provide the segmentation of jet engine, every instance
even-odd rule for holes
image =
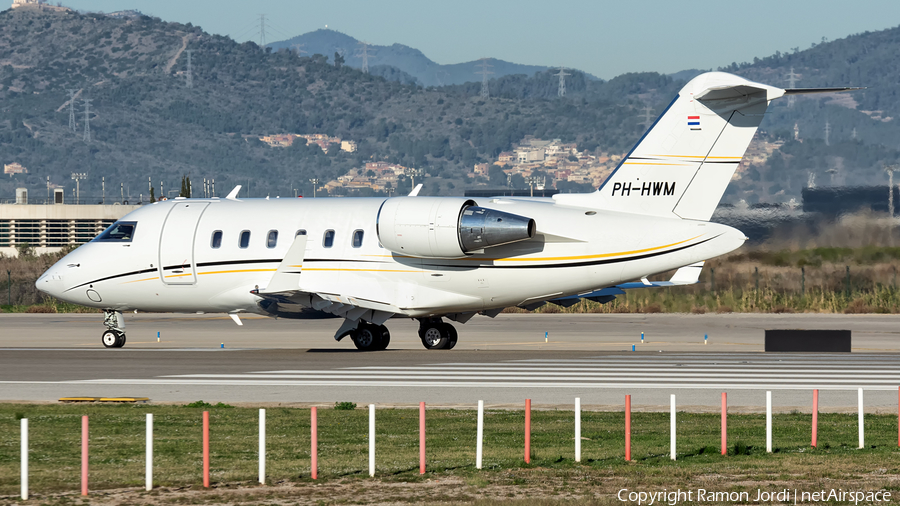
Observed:
[[[478,207],[474,201],[462,198],[438,197],[397,197],[388,199],[382,205],[377,216],[377,233],[380,243],[387,249],[396,254],[424,258],[457,258],[472,254],[482,249],[526,240],[534,237],[536,227],[533,219],[487,208]]]

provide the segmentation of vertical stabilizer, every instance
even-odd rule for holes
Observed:
[[[711,72],[696,77],[683,88],[667,108],[597,191],[590,194],[557,194],[554,198],[559,204],[581,206],[622,212],[700,220],[707,220],[711,217],[761,121],[770,101],[785,94],[783,89],[757,83],[727,73]]]

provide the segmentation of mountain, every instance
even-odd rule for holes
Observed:
[[[252,42],[240,44],[228,38],[206,33],[191,24],[169,23],[150,17],[116,18],[102,15],[21,8],[0,12],[0,163],[21,163],[30,173],[0,178],[0,195],[12,197],[15,187],[29,187],[32,196],[45,196],[47,181],[70,188],[72,172],[89,174],[80,184],[81,194],[99,200],[104,179],[109,197],[121,186],[134,198],[163,182],[166,189],[175,189],[182,175],[189,175],[199,189],[202,178],[215,179],[219,195],[240,183],[254,196],[289,195],[294,187],[309,193],[308,179],[328,181],[372,159],[427,169],[431,175],[426,193],[461,192],[474,163],[488,162],[528,134],[554,138],[596,148],[602,144],[616,152],[624,150],[641,131],[633,110],[622,102],[520,98],[481,100],[478,92],[432,89],[393,81],[330,62],[322,55],[301,56],[285,51],[265,51]],[[289,148],[273,148],[260,141],[260,137],[280,133],[323,134],[357,142],[359,151],[351,153],[296,142]],[[75,131],[69,130],[69,88],[76,94],[74,111]],[[85,142],[85,99],[90,99],[90,142]],[[192,87],[186,86],[188,50],[192,52]]]
[[[371,73],[382,76],[385,71],[376,67],[393,67],[414,78],[417,83],[424,86],[442,86],[482,80],[480,76],[474,73],[480,70],[481,61],[475,61],[446,65],[439,64],[431,60],[417,49],[400,44],[388,46],[368,45],[368,64]],[[346,65],[356,68],[362,68],[362,47],[357,39],[337,31],[328,29],[320,29],[290,39],[269,44],[274,50],[289,49],[293,50],[298,43],[306,54],[323,54],[333,61],[335,51],[342,54]],[[546,71],[549,67],[518,64],[492,58],[488,63],[495,78],[516,74],[531,76],[537,72]]]
[[[491,163],[527,136],[578,144],[578,149],[602,156],[624,154],[644,132],[647,117],[661,113],[692,71],[675,78],[653,72],[625,74],[603,82],[575,70],[566,80],[567,96],[557,97],[558,81],[552,70],[499,75],[489,81],[490,99],[482,99],[480,81],[425,88],[416,84],[416,69],[372,62],[370,75],[334,60],[334,45],[352,43],[354,39],[330,30],[321,34],[332,38],[328,57],[309,45],[305,56],[205,33],[198,27],[140,15],[121,17],[22,8],[0,12],[0,164],[21,163],[30,173],[0,177],[0,198],[11,198],[16,187],[28,187],[32,196],[45,196],[47,181],[71,190],[73,173],[89,174],[80,184],[81,194],[99,200],[104,179],[109,198],[123,188],[131,200],[153,187],[177,188],[183,174],[191,177],[198,194],[202,179],[215,179],[219,196],[241,183],[255,196],[288,196],[294,188],[310,194],[309,179],[330,180],[374,160],[427,169],[426,194],[455,194],[486,180],[470,177],[474,163]],[[789,54],[779,54],[721,69],[782,87],[792,67],[799,77],[798,86],[866,86],[864,90],[844,94],[800,96],[791,107],[785,98],[773,103],[726,197],[726,202],[786,202],[799,196],[812,177],[817,184],[885,184],[882,165],[899,163],[900,73],[900,28],[849,36]],[[297,141],[289,148],[270,147],[259,138],[279,133],[320,134],[357,142],[356,153]],[[75,93],[75,131],[69,130],[69,89]],[[472,63],[458,65],[460,76],[474,70]],[[85,113],[90,117],[90,142],[85,141]],[[190,50],[192,87],[188,87],[186,70]],[[505,176],[495,170],[491,182],[502,183]],[[422,53],[404,48],[411,60]]]

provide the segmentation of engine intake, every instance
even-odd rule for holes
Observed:
[[[534,237],[536,229],[534,220],[513,214],[477,206],[474,201],[462,198],[434,197],[396,197],[385,200],[378,214],[377,234],[382,245],[394,253],[415,257],[430,258],[460,258],[482,249],[526,240]]]

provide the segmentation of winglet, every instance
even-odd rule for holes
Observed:
[[[422,189],[423,185],[424,184],[420,183],[408,194],[408,196],[413,197],[417,196],[420,190]]]
[[[694,284],[699,282],[699,276],[704,265],[704,260],[690,265],[679,268],[674,274],[670,280],[673,285],[681,285]]]
[[[298,235],[295,239],[266,288],[259,293],[266,294],[295,291],[299,290],[299,277],[306,251],[307,239],[307,235]]]
[[[236,200],[238,193],[242,187],[242,185],[237,185],[225,198],[227,199]]]

